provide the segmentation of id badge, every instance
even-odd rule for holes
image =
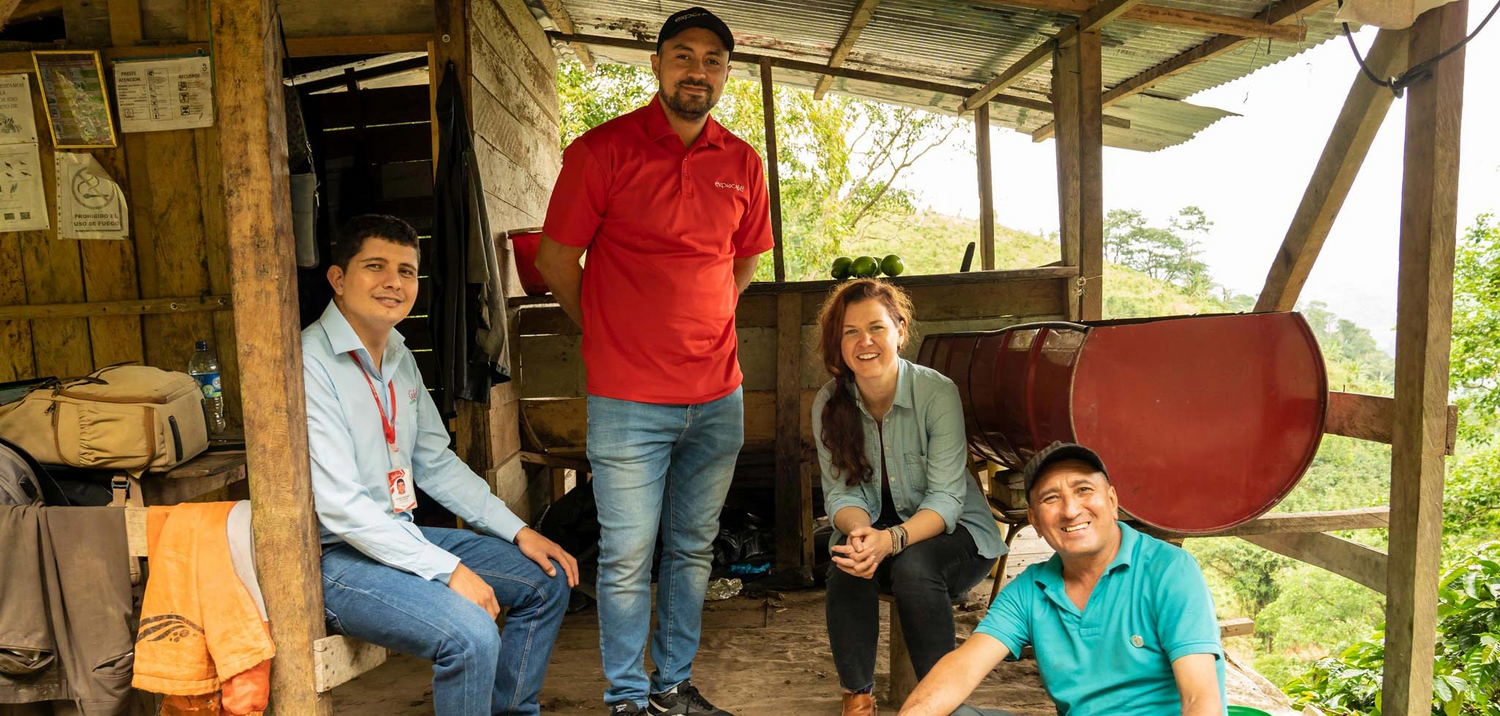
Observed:
[[[388,483],[393,509],[398,513],[406,512],[416,506],[415,487],[407,470],[399,467],[388,472]]]

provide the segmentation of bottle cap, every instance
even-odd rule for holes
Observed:
[[[208,349],[208,345],[207,341],[198,341],[194,344],[197,351],[205,351]]]

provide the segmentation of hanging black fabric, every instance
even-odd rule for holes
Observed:
[[[503,339],[487,353],[479,342],[482,335],[487,342],[505,335],[503,299],[497,304],[493,299],[502,296],[493,244],[485,214],[481,179],[477,167],[458,74],[452,61],[447,62],[436,99],[436,115],[439,126],[439,149],[434,194],[436,215],[433,226],[433,266],[429,272],[433,293],[428,314],[438,379],[434,397],[444,418],[456,416],[456,398],[487,404],[491,385],[509,380]]]

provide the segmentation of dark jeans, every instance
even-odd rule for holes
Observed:
[[[831,648],[842,686],[855,692],[873,686],[879,628],[879,598],[882,592],[893,594],[917,678],[923,678],[942,657],[955,649],[952,600],[980,582],[992,568],[996,560],[980,557],[970,532],[960,525],[952,534],[944,534],[913,544],[900,554],[887,558],[877,569],[873,579],[857,578],[830,564],[826,590],[826,615]]]

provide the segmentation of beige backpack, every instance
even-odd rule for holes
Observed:
[[[208,440],[199,384],[189,375],[146,366],[120,365],[101,369],[86,377],[38,387],[18,402],[0,407],[0,436],[15,443],[41,463],[67,465],[80,468],[134,471],[167,470],[205,451]]]

